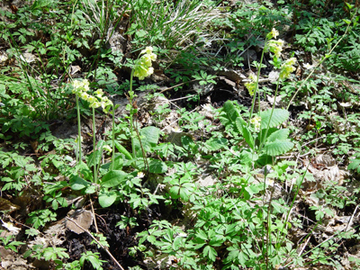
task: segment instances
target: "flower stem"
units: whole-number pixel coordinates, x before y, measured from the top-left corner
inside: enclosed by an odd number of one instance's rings
[[[111,170],[115,169],[114,168],[115,151],[115,107],[116,106],[112,105],[112,155]]]
[[[97,178],[96,161],[96,132],[95,115],[95,108],[92,108],[92,112],[93,132],[93,147],[94,163],[94,182],[97,186]]]
[[[78,127],[78,158],[77,162],[78,164],[82,161],[82,157],[81,140],[82,139],[81,132],[81,124],[80,113],[79,102],[79,98],[76,94],[76,105],[77,109]]]

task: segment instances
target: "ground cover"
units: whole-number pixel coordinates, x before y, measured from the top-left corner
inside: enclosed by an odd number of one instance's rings
[[[29,1],[5,1],[0,4],[0,161],[0,221],[0,261],[2,269],[358,269],[360,264],[359,241],[359,176],[360,170],[359,125],[359,1],[310,0],[306,1],[156,1],[96,0],[62,1],[33,0]]]

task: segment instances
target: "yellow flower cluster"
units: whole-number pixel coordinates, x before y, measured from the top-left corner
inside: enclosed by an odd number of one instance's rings
[[[279,77],[281,79],[287,79],[294,70],[295,72],[295,68],[294,66],[296,62],[296,58],[293,57],[287,60],[281,65],[281,69]]]
[[[244,84],[246,88],[247,88],[250,95],[253,96],[257,86],[257,79],[256,74],[255,76],[252,72],[249,76],[250,82]]]
[[[281,55],[281,53],[284,45],[284,41],[282,40],[270,40],[267,42],[266,51],[266,52],[269,51],[273,53],[278,59]]]
[[[89,102],[91,108],[95,108],[102,107],[105,113],[109,112],[110,108],[113,104],[104,94],[102,90],[103,89],[100,89],[94,92],[95,96],[91,95],[87,93],[89,90],[89,83],[87,79],[80,81],[76,80],[72,82],[73,89],[72,92],[82,99]]]
[[[261,126],[261,117],[257,115],[255,116],[251,119],[250,118],[250,122],[254,127],[256,131],[259,131]]]
[[[146,49],[142,50],[140,54],[140,55],[143,54],[140,58],[135,61],[134,72],[134,76],[140,78],[138,79],[142,80],[146,77],[150,76],[154,71],[153,67],[152,66],[152,61],[156,61],[156,54],[153,53],[153,48],[151,47],[146,47]]]

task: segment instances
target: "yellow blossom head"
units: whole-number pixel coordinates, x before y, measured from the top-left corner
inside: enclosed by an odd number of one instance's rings
[[[134,72],[134,76],[137,77],[141,80],[142,80],[146,77],[150,76],[154,71],[152,67],[152,61],[156,61],[156,54],[153,53],[153,48],[151,47],[146,47],[145,49],[141,51],[140,55],[142,55],[140,58],[135,61]]]
[[[295,72],[295,68],[294,66],[296,62],[296,58],[292,57],[292,58],[286,60],[281,66],[281,68],[279,76],[280,79],[287,79],[294,70]]]
[[[250,122],[254,127],[256,131],[259,131],[261,126],[261,117],[257,115],[255,116],[251,119],[250,118]]]

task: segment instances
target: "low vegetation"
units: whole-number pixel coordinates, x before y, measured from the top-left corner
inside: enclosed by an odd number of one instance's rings
[[[27,0],[0,3],[0,188],[0,264],[5,270],[16,264],[25,269],[360,269],[359,231],[360,117],[360,81],[359,2],[349,0],[207,1],[123,0],[71,0],[67,1]]]

